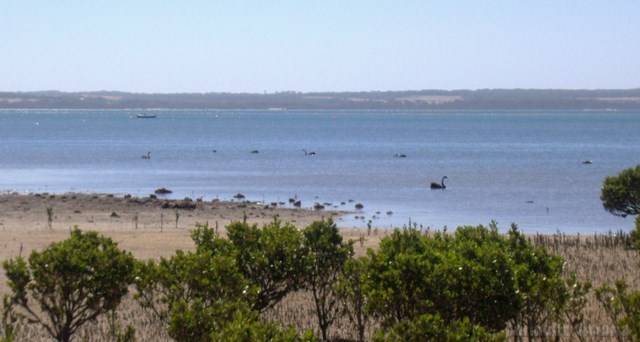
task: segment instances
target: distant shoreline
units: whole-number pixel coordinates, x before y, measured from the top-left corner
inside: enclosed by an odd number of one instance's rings
[[[162,108],[171,109],[266,110],[461,110],[640,110],[640,88],[626,89],[567,90],[563,89],[490,89],[468,90],[428,90],[304,93],[292,91],[259,94],[255,93],[200,93],[166,94],[133,93],[116,91],[76,92],[43,91],[37,92],[0,92],[0,109],[158,109]]]

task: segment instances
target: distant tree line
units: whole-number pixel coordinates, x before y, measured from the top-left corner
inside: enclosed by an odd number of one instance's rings
[[[547,89],[498,89],[464,90],[369,91],[365,92],[327,92],[305,93],[291,91],[259,94],[255,93],[188,93],[168,94],[134,93],[111,91],[87,92],[62,92],[54,91],[32,92],[0,92],[0,108],[31,109],[129,109],[141,108],[202,109],[266,109],[313,110],[549,110],[616,109],[625,110],[640,109],[640,88],[623,90],[569,90]]]

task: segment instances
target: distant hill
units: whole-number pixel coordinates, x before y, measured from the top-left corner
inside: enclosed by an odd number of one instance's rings
[[[419,110],[530,110],[611,109],[640,109],[640,88],[623,90],[566,90],[544,89],[505,89],[459,90],[378,91],[364,92],[320,92],[316,93],[282,92],[267,94],[245,93],[201,93],[155,94],[119,92],[113,91],[87,92],[62,92],[54,91],[32,92],[0,92],[0,108],[27,109],[31,108],[64,109],[144,109],[148,108],[199,109],[284,109],[377,110],[412,109]]]

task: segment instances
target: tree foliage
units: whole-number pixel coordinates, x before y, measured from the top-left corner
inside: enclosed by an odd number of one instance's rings
[[[614,288],[606,284],[596,289],[596,298],[602,305],[614,326],[616,327],[618,340],[622,340],[622,336],[626,336],[630,335],[635,340],[640,340],[640,291],[629,292],[627,284],[623,281],[616,281]]]
[[[39,323],[54,339],[68,342],[81,326],[118,306],[133,280],[135,260],[130,254],[118,249],[115,242],[94,232],[83,233],[75,227],[68,239],[51,245],[41,252],[34,251],[29,255],[28,263],[21,257],[3,262],[4,267],[12,293],[11,304],[20,309],[19,314],[32,323]]]
[[[279,302],[289,293],[301,287],[301,275],[304,270],[303,247],[302,235],[296,227],[290,224],[285,224],[275,221],[260,228],[256,225],[238,222],[233,223],[227,227],[228,236],[236,251],[237,262],[242,273],[258,291],[256,300],[253,304],[253,308],[261,313]]]
[[[378,251],[368,251],[371,262],[365,286],[369,297],[368,311],[381,318],[383,329],[389,329],[402,322],[414,322],[424,315],[436,315],[448,325],[468,319],[471,325],[480,326],[491,332],[501,331],[512,321],[518,326],[521,321],[544,323],[566,304],[565,287],[561,277],[562,259],[546,254],[545,250],[533,248],[516,229],[515,225],[507,237],[499,234],[497,227],[493,224],[489,227],[459,227],[453,235],[437,232],[432,238],[423,236],[417,229],[395,230],[392,235],[382,240]]]
[[[607,177],[604,182],[601,191],[601,198],[603,205],[606,210],[614,215],[624,217],[628,215],[637,215],[640,211],[640,164],[635,167],[625,169],[616,176]]]
[[[369,265],[369,259],[366,257],[352,258],[346,261],[344,271],[339,276],[337,284],[335,286],[336,293],[342,304],[342,312],[356,328],[357,331],[358,341],[364,341],[365,330],[369,322],[370,317],[366,310],[368,299],[365,290],[366,276]]]
[[[482,325],[494,331],[503,329],[507,321],[514,317],[521,305],[517,295],[508,252],[496,229],[489,230],[481,226],[476,228],[470,227],[459,227],[454,236],[438,233],[432,238],[423,237],[416,229],[396,230],[389,238],[383,239],[378,252],[369,251],[373,263],[367,278],[370,295],[370,310],[382,318],[384,327],[390,327],[404,320],[414,320],[425,314],[437,314],[446,322],[451,322],[468,317],[472,323]]]
[[[515,317],[510,320],[516,334],[522,326],[526,327],[529,338],[540,337],[546,338],[557,331],[551,328],[561,325],[567,304],[572,297],[562,276],[564,261],[561,257],[549,254],[544,248],[532,246],[514,224],[506,236],[509,246],[509,252],[513,261],[513,272],[520,304],[521,306]]]
[[[246,341],[270,341],[274,342],[297,341],[312,342],[317,340],[310,329],[300,336],[294,327],[283,327],[276,322],[260,322],[257,311],[239,310],[234,312],[230,322],[219,330],[212,332],[209,337],[211,341],[235,341],[239,342]]]
[[[411,342],[434,341],[483,341],[487,342],[494,341],[505,341],[504,333],[491,333],[481,326],[472,324],[468,318],[465,318],[446,323],[438,314],[426,314],[420,316],[414,320],[404,320],[397,323],[388,331],[381,331],[374,337],[374,341],[378,342],[389,341],[403,341]]]
[[[210,252],[215,255],[224,255],[235,259],[239,270],[250,284],[257,291],[255,301],[251,304],[252,308],[261,313],[276,304],[289,293],[303,286],[300,278],[303,271],[303,264],[302,235],[296,227],[290,224],[281,224],[278,220],[259,228],[256,224],[250,225],[245,222],[234,222],[226,226],[228,239],[221,238],[207,225],[197,225],[192,234],[198,253]]]
[[[559,338],[564,324],[568,322],[577,337],[584,320],[583,310],[591,284],[578,282],[574,274],[563,281],[563,260],[530,243],[514,224],[506,234],[499,234],[497,225],[459,227],[451,234],[436,231],[431,237],[414,228],[394,230],[392,234],[382,239],[377,250],[368,250],[365,257],[353,259],[353,242],[345,242],[333,220],[315,221],[301,231],[294,226],[275,221],[260,228],[243,222],[235,222],[226,227],[229,238],[223,238],[207,225],[196,225],[191,234],[196,247],[194,252],[177,251],[173,256],[136,263],[131,255],[118,250],[115,243],[94,233],[83,233],[76,229],[68,240],[54,244],[42,252],[33,252],[27,261],[21,257],[3,262],[12,293],[5,301],[4,329],[6,337],[16,336],[12,329],[20,323],[12,315],[17,312],[28,322],[40,322],[55,339],[68,341],[80,326],[117,306],[132,281],[138,290],[135,297],[142,306],[150,310],[166,325],[169,336],[179,341],[314,340],[312,330],[300,337],[294,328],[281,326],[279,322],[263,322],[259,316],[293,291],[304,288],[312,294],[321,338],[327,341],[329,328],[340,315],[349,318],[360,341],[364,339],[369,318],[378,318],[381,328],[375,338],[380,341],[419,340],[492,340],[504,338],[499,332],[510,326],[516,340],[520,335],[544,339]],[[599,297],[621,332],[638,334],[640,295],[628,292],[624,284],[599,290]]]
[[[234,258],[208,253],[178,252],[169,258],[161,258],[158,264],[153,261],[148,262],[140,268],[136,282],[137,292],[136,297],[142,306],[151,309],[158,318],[168,324],[168,332],[171,337],[178,340],[206,340],[211,333],[220,327],[225,325],[236,310],[244,309],[252,299],[253,291],[244,277],[239,271]]]
[[[328,339],[328,329],[336,318],[339,307],[339,302],[335,290],[338,278],[343,271],[345,263],[353,254],[353,247],[351,242],[344,242],[335,223],[331,219],[314,222],[303,230],[304,240],[304,260],[305,264],[304,281],[306,286],[312,293],[314,300],[319,327],[323,341]]]
[[[191,234],[196,246],[196,251],[186,253],[178,250],[171,258],[163,258],[157,263],[150,261],[140,269],[137,285],[138,291],[136,297],[143,306],[150,309],[167,324],[169,335],[176,340],[213,341],[229,341],[262,340],[285,341],[299,339],[294,328],[282,328],[278,322],[261,322],[258,318],[260,311],[275,303],[297,286],[299,267],[295,266],[300,263],[301,233],[291,225],[282,226],[277,222],[267,225],[263,229],[243,223],[237,222],[227,226],[229,239],[223,239],[207,225],[197,225]]]

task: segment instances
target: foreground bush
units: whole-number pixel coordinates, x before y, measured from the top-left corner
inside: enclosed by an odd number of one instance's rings
[[[369,321],[381,328],[375,336],[377,340],[491,340],[503,338],[502,331],[532,339],[552,340],[561,336],[564,323],[569,323],[578,337],[584,318],[582,311],[590,285],[577,282],[574,274],[566,283],[562,278],[563,260],[531,245],[514,225],[507,234],[499,234],[497,226],[460,227],[452,234],[437,232],[430,236],[416,229],[398,229],[382,240],[377,250],[368,250],[366,257],[353,259],[353,242],[345,242],[333,220],[322,220],[300,230],[292,225],[275,222],[261,227],[236,222],[227,227],[229,239],[222,238],[206,225],[197,225],[192,234],[196,249],[192,252],[177,251],[173,256],[139,264],[135,271],[136,300],[163,323],[169,336],[178,341],[311,340],[315,338],[310,330],[301,337],[292,327],[284,327],[278,322],[267,322],[261,314],[294,290],[307,289],[312,297],[318,333],[323,340],[330,338],[328,331],[336,319],[348,319],[353,325],[354,336],[363,341]],[[117,269],[118,255],[110,254],[109,262],[92,256],[82,268],[74,266],[95,249],[102,251],[110,248],[82,247],[79,242],[68,254],[83,252],[79,257],[59,256],[42,259],[33,256],[33,269],[50,268],[58,262],[55,268],[70,273],[45,273],[60,281],[69,281],[61,289],[76,290],[78,283],[85,298],[97,298],[105,289],[80,283],[74,272],[92,272],[98,281],[117,289],[111,279],[97,278]],[[602,298],[620,298],[616,301],[614,321],[625,333],[634,333],[639,296],[617,289]],[[18,310],[24,293],[36,285],[23,285],[31,282],[31,272],[23,259],[5,261],[5,269],[14,293],[7,305]],[[13,316],[6,315],[6,337],[15,336]],[[51,297],[67,291],[52,287],[43,289],[41,297]],[[125,253],[130,261],[129,273],[122,286],[130,285],[134,260]],[[20,312],[33,322],[32,312],[22,307]],[[121,298],[114,295],[105,301],[116,304]],[[70,240],[85,236],[76,231]],[[96,309],[99,305],[92,303],[90,309]]]
[[[400,324],[417,324],[425,314],[439,319],[446,327],[468,320],[470,325],[481,327],[491,333],[502,331],[510,324],[516,329],[523,324],[541,326],[557,322],[567,301],[566,287],[562,279],[562,260],[546,253],[543,249],[532,247],[514,225],[508,236],[499,235],[496,225],[489,227],[459,227],[453,235],[438,232],[432,237],[425,237],[416,229],[395,230],[392,235],[382,240],[378,251],[369,250],[370,264],[364,286],[368,295],[368,311],[381,319],[383,332]]]
[[[140,269],[136,282],[137,292],[136,297],[142,306],[151,310],[162,321],[168,325],[168,334],[176,340],[192,340],[205,341],[209,335],[227,324],[235,311],[244,309],[254,292],[239,271],[234,259],[224,256],[215,256],[209,253],[196,253],[177,251],[175,255],[169,258],[161,258],[158,264],[151,260]]]
[[[262,229],[242,223],[233,223],[227,228],[231,240],[222,239],[208,225],[199,225],[191,232],[196,246],[196,252],[178,252],[169,258],[161,258],[159,262],[150,261],[140,268],[136,284],[138,291],[136,297],[142,306],[149,309],[166,324],[169,336],[179,341],[248,341],[255,340],[288,341],[300,339],[294,328],[282,328],[278,322],[263,323],[259,319],[260,309],[267,307],[289,292],[300,272],[290,266],[301,261],[291,259],[300,248],[300,233],[289,225],[281,227],[277,222]]]
[[[258,291],[256,300],[253,304],[253,308],[261,313],[278,303],[289,293],[302,287],[301,277],[304,270],[303,245],[302,235],[296,227],[290,224],[281,224],[278,220],[260,228],[256,225],[249,225],[245,223],[236,222],[226,227],[229,239],[236,250],[236,259],[241,272]]]
[[[458,321],[454,321],[447,324],[439,315],[433,315],[427,314],[419,317],[415,320],[404,320],[394,325],[387,333],[381,332],[374,337],[374,341],[379,342],[390,341],[405,342],[440,341],[482,341],[486,342],[495,341],[506,341],[505,336],[501,333],[494,334],[489,332],[484,328],[480,326],[471,324],[468,318]]]
[[[336,287],[339,276],[343,273],[345,264],[353,255],[353,242],[344,242],[335,223],[330,219],[314,222],[303,230],[304,240],[304,283],[306,287],[313,295],[320,332],[323,340],[328,340],[328,330],[338,316],[340,305],[336,291]]]
[[[302,233],[294,226],[276,221],[259,228],[256,224],[250,225],[245,222],[234,222],[225,227],[229,238],[228,240],[220,237],[207,225],[197,225],[191,234],[198,253],[209,253],[233,258],[236,262],[238,269],[249,283],[256,291],[255,299],[251,304],[252,308],[260,313],[272,307],[279,302],[289,293],[302,287],[302,282],[300,278],[304,269],[303,265],[304,261],[302,247]]]
[[[34,251],[29,255],[28,263],[21,257],[3,262],[9,285],[11,289],[10,305],[15,309],[17,314],[30,322],[42,325],[50,336],[59,341],[69,341],[79,328],[109,311],[115,310],[128,291],[128,287],[133,281],[135,260],[130,254],[118,249],[115,242],[94,232],[84,233],[75,228],[68,239],[51,245],[41,252]]]

